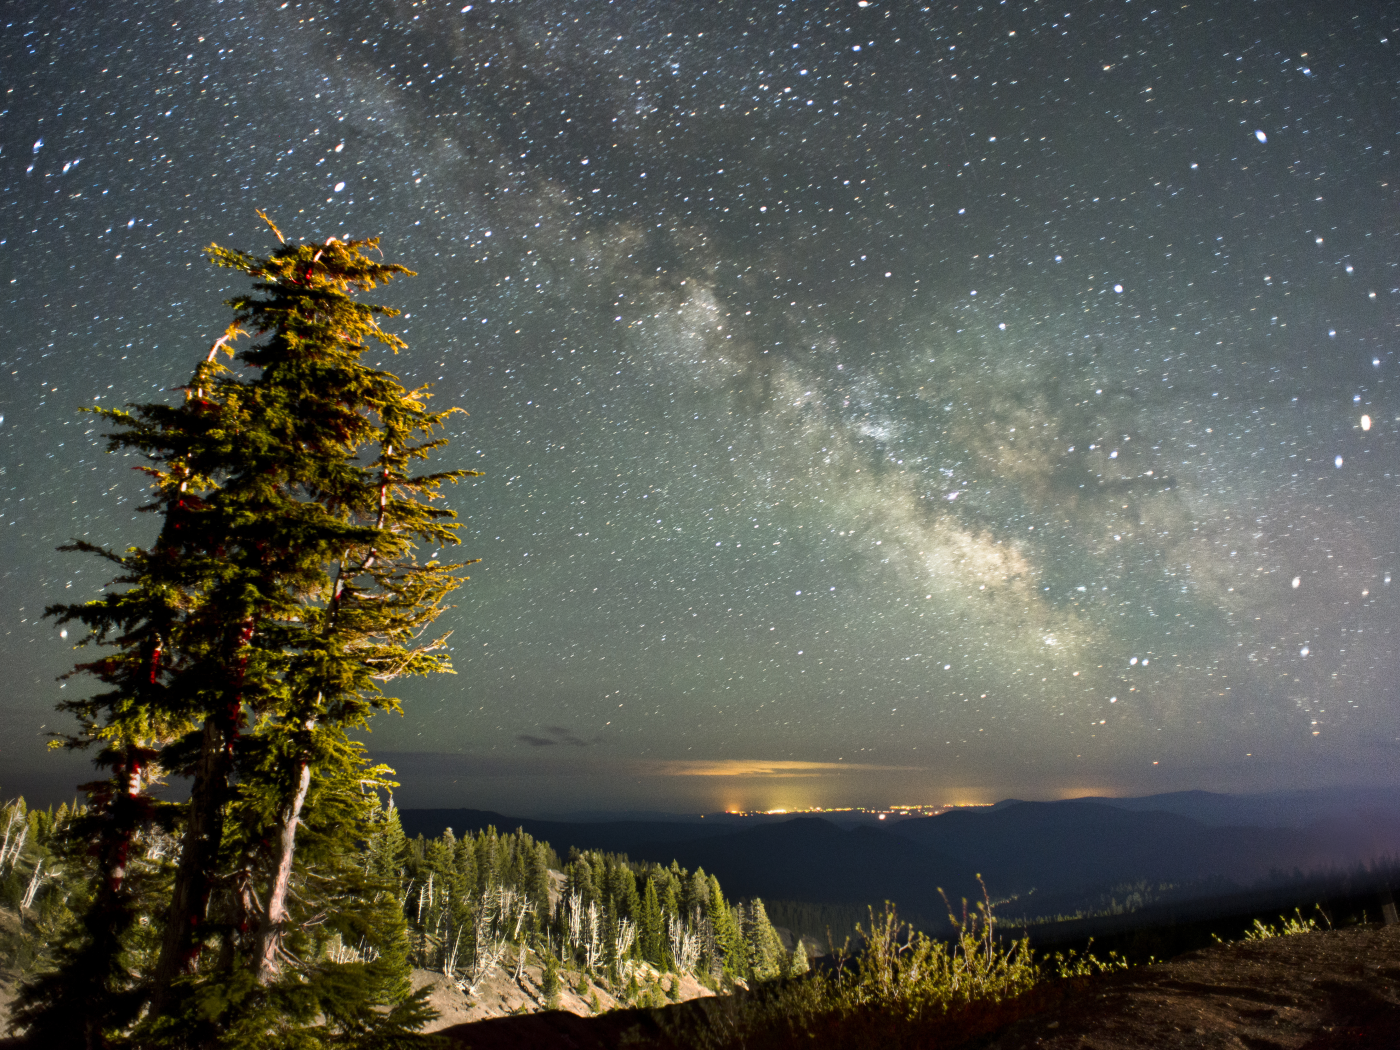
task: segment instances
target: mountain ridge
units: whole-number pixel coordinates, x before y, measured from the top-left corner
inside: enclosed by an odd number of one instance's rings
[[[1336,796],[1309,803],[1334,814],[1305,825],[1219,825],[1179,812],[1194,809],[1228,815],[1231,797],[1201,791],[1165,795],[1162,804],[1178,812],[1146,808],[1152,797],[1129,801],[1089,798],[1045,802],[1023,801],[845,828],[823,816],[795,816],[741,826],[720,823],[633,820],[583,823],[517,818],[484,809],[401,810],[406,833],[436,835],[449,825],[462,832],[494,825],[503,831],[521,828],[565,856],[571,848],[626,854],[629,858],[705,869],[738,896],[820,903],[875,904],[891,899],[908,913],[937,921],[943,914],[941,889],[952,899],[979,896],[978,875],[994,896],[1037,895],[1034,899],[1070,911],[1076,896],[1088,900],[1116,887],[1141,883],[1178,892],[1194,883],[1239,886],[1278,873],[1334,869],[1400,854],[1400,807],[1368,812]],[[1245,798],[1242,809],[1264,816],[1278,812],[1275,802]]]

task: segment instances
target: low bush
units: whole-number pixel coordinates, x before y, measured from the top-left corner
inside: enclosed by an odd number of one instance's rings
[[[977,1016],[1007,1016],[1006,1006],[1048,978],[1076,977],[1128,967],[1127,962],[1112,954],[1103,961],[1086,952],[1057,955],[1037,962],[1026,939],[1005,940],[997,936],[996,921],[984,889],[984,900],[949,913],[954,936],[937,941],[904,923],[889,902],[881,914],[869,908],[868,923],[856,926],[863,949],[855,956],[847,945],[835,952],[831,965],[803,977],[763,983],[745,994],[697,1000],[684,1010],[655,1015],[670,1044],[690,1050],[735,1050],[748,1047],[780,1048],[819,1045],[825,1050],[853,1047],[923,1046],[953,1022],[978,1028]]]

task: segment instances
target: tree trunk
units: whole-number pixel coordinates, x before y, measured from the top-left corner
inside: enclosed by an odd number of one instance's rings
[[[153,977],[152,1016],[160,1015],[167,1001],[171,984],[178,976],[193,971],[204,936],[203,926],[220,856],[233,759],[233,745],[242,718],[243,694],[248,657],[245,651],[255,632],[256,622],[251,617],[240,622],[231,640],[233,670],[227,702],[222,710],[212,711],[205,717],[199,755],[193,772],[188,822],[184,836],[161,951]]]
[[[311,771],[308,759],[303,756],[298,763],[298,773],[294,793],[280,814],[276,840],[277,862],[257,937],[255,960],[257,980],[265,985],[271,982],[278,973],[277,955],[289,915],[286,905],[294,857],[296,832],[311,780]]]
[[[153,977],[152,1014],[158,1015],[166,1002],[171,982],[179,976],[190,971],[197,956],[209,897],[221,847],[231,759],[226,719],[209,717],[204,726],[199,757],[194,771],[188,822],[183,840],[161,951]]]

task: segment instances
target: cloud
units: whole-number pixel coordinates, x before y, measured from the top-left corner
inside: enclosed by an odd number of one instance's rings
[[[598,742],[594,740],[585,740],[577,736],[570,730],[564,727],[556,726],[545,727],[546,736],[539,736],[531,734],[518,734],[516,740],[536,748],[563,745],[578,747],[588,747]]]
[[[714,760],[681,760],[646,763],[646,773],[659,776],[780,778],[827,776],[849,772],[905,772],[918,770],[922,767],[880,765],[839,762],[771,761],[733,759]]]

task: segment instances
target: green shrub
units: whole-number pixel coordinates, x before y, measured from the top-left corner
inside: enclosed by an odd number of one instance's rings
[[[1099,959],[1088,950],[1094,941],[1091,937],[1083,954],[1073,951],[1056,953],[1047,960],[1053,968],[1055,975],[1060,978],[1085,977],[1103,973],[1129,969],[1131,964],[1115,952],[1110,951],[1106,959]]]
[[[868,908],[869,927],[856,926],[866,944],[858,958],[848,957],[849,944],[836,952],[835,969],[762,984],[747,994],[696,1000],[688,1013],[660,1021],[669,1039],[683,1047],[712,1049],[749,1046],[872,1046],[921,1045],[920,1029],[961,1007],[1005,1001],[1028,991],[1042,976],[1026,939],[1005,942],[996,937],[991,902],[985,897],[970,909],[965,901],[960,916],[949,910],[955,936],[949,941],[935,940],[905,924],[888,901],[881,915]]]
[[[546,1008],[552,1010],[559,1009],[562,989],[562,982],[559,975],[557,958],[552,951],[547,955],[541,983],[541,990],[544,997]]]
[[[1300,908],[1295,908],[1295,917],[1280,916],[1278,925],[1271,926],[1256,918],[1252,927],[1245,932],[1244,941],[1256,941],[1313,932],[1321,929],[1316,919],[1302,916]],[[1322,915],[1320,905],[1317,910],[1326,922],[1326,916]]]

